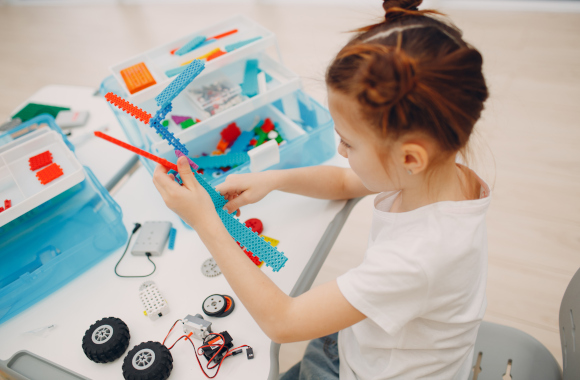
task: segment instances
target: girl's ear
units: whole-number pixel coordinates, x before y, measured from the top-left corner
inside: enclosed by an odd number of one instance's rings
[[[429,163],[429,157],[426,149],[421,144],[414,142],[410,143],[406,143],[402,144],[401,148],[402,158],[402,164],[406,172],[410,174],[417,174],[425,170]]]

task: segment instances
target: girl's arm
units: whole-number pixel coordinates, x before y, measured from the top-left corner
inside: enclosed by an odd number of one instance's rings
[[[338,288],[336,281],[329,282],[308,291],[297,297],[290,297],[283,292],[254,264],[247,257],[231,237],[219,219],[216,223],[206,224],[200,229],[196,230],[239,299],[269,338],[278,343],[288,343],[313,339],[333,333],[352,325],[367,317],[356,309],[347,301]]]
[[[235,293],[264,332],[275,342],[282,343],[312,339],[333,333],[352,325],[366,318],[345,299],[335,281],[320,286],[297,297],[290,297],[281,291],[266,275],[251,262],[231,237],[218,216],[209,195],[195,179],[186,159],[183,157],[178,160],[178,169],[184,185],[180,186],[174,181],[171,175],[167,175],[167,169],[159,164],[155,170],[153,181],[168,207],[174,211],[186,222],[195,229],[210,252]],[[270,302],[264,303],[264,298]]]
[[[215,188],[229,200],[226,209],[232,212],[247,204],[254,203],[260,200],[271,191],[276,190],[322,199],[349,199],[372,194],[363,184],[359,177],[349,168],[342,168],[331,166],[315,166],[302,168],[283,170],[276,170],[264,172],[238,175],[233,174],[227,177],[225,182]]]

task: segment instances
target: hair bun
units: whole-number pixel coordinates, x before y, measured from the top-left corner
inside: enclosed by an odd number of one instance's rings
[[[417,8],[422,2],[422,0],[387,0],[383,1],[383,9],[387,12],[392,8],[400,8],[406,10],[416,11],[419,9]]]

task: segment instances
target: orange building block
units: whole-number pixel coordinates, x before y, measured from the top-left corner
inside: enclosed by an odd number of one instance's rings
[[[127,68],[120,71],[120,73],[130,93],[133,94],[146,88],[156,84],[156,82],[151,74],[148,69],[144,62],[142,62]]]
[[[229,144],[228,141],[222,139],[217,145],[216,147],[219,151],[223,152],[227,149]]]
[[[220,50],[210,55],[206,58],[206,62],[208,62],[216,58],[225,54],[227,53],[225,52],[221,50]]]

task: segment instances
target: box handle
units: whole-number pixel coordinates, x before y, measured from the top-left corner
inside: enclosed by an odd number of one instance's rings
[[[278,143],[273,139],[247,152],[250,158],[250,172],[257,172],[262,171],[271,166],[280,163],[280,155]]]

